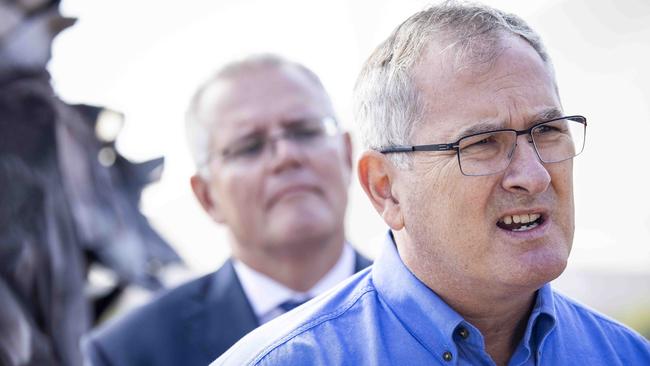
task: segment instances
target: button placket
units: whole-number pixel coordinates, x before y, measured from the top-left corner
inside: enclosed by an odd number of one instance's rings
[[[449,351],[445,351],[442,355],[443,360],[449,362],[453,360],[453,356],[451,352]]]
[[[468,339],[470,334],[468,329],[464,327],[463,327],[458,330],[458,335],[464,340]]]

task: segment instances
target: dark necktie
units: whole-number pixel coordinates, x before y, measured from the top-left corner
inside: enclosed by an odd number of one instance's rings
[[[300,300],[296,300],[290,299],[278,305],[278,307],[286,312],[287,312],[301,305],[309,300],[310,299]]]

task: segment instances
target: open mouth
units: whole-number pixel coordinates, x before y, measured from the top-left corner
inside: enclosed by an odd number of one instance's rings
[[[543,224],[545,220],[544,216],[539,213],[529,213],[527,214],[508,215],[499,219],[496,225],[500,228],[508,231],[519,232],[528,231],[533,229]]]

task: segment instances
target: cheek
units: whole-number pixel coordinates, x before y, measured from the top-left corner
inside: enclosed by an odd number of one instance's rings
[[[346,190],[349,184],[350,180],[350,169],[338,163],[334,159],[331,163],[319,165],[318,174],[320,180],[324,183],[337,188],[337,190]]]
[[[495,196],[494,190],[498,188],[498,181],[495,176],[487,177],[468,177],[461,174],[457,164],[451,164],[431,173],[415,183],[413,191],[409,196],[409,202],[406,212],[414,212],[420,224],[425,225],[428,237],[433,241],[440,240],[444,241],[455,247],[473,246],[488,240],[491,233],[491,224],[488,219],[492,202]],[[417,221],[412,223],[417,226]]]
[[[347,193],[351,177],[351,167],[348,166],[343,157],[336,150],[324,155],[333,158],[327,159],[321,158],[314,163],[313,167],[321,186],[329,195],[334,196],[330,198],[339,201],[343,201],[344,205],[347,201]]]
[[[428,161],[418,159],[414,163],[413,168],[404,175],[408,178],[401,181],[400,197],[400,204],[407,228],[427,231],[427,236],[436,235],[444,235],[450,228],[448,223],[452,222],[456,216],[455,209],[463,204],[457,201],[459,194],[455,183],[457,178],[453,173],[453,167],[446,162],[441,163],[439,159],[434,161]]]
[[[561,185],[558,189],[561,193],[564,202],[571,206],[571,210],[573,210],[573,178],[571,173],[567,173],[564,180],[563,180]]]
[[[428,188],[425,189],[429,192],[423,192],[419,193],[421,198],[430,197],[433,199],[426,201],[438,207],[438,211],[446,217],[453,218],[454,222],[473,222],[477,216],[484,216],[485,209],[493,195],[493,191],[496,186],[494,177],[469,177],[462,174],[455,159],[451,159],[445,163],[433,168],[429,173],[424,175],[424,180],[417,185]]]
[[[551,174],[553,191],[556,195],[557,205],[560,217],[561,223],[566,235],[570,238],[572,238],[574,229],[574,205],[573,186],[572,161],[568,161],[565,163],[559,163],[549,169]]]
[[[262,178],[253,174],[253,170],[225,169],[220,172],[220,178],[215,185],[215,190],[218,198],[222,204],[223,209],[227,210],[226,214],[241,213],[245,216],[253,216],[256,208],[259,208],[260,197],[261,188],[263,184]]]
[[[564,210],[572,214],[573,210],[573,184],[572,161],[569,161],[561,163],[552,164],[548,166],[548,170],[551,177],[551,185],[556,196],[558,206]]]
[[[448,222],[455,235],[463,245],[473,245],[483,243],[490,240],[493,228],[490,213],[492,210],[495,194],[494,190],[498,188],[498,182],[492,177],[473,177],[461,176],[459,179],[455,180],[448,185],[449,191],[443,194],[448,200],[449,207],[447,208],[450,222]]]

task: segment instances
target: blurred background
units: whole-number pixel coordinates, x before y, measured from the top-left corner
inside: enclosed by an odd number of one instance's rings
[[[215,270],[228,255],[227,232],[210,221],[193,197],[188,182],[194,168],[185,142],[184,111],[196,86],[226,61],[252,53],[274,52],[303,63],[319,74],[332,97],[342,123],[355,134],[351,108],[352,89],[358,72],[367,55],[403,20],[429,2],[417,0],[307,0],[135,1],[63,0],[60,8],[64,15],[79,18],[78,22],[55,39],[50,70],[55,91],[67,102],[100,105],[122,112],[126,121],[115,146],[120,153],[136,163],[164,155],[166,162],[161,181],[144,190],[140,208],[159,233],[170,243],[188,265],[183,271],[170,272],[167,281],[171,284]],[[556,288],[650,336],[650,185],[648,141],[650,137],[650,5],[647,0],[528,0],[493,0],[486,3],[522,16],[542,35],[554,63],[566,114],[583,114],[588,118],[587,147],[575,162],[576,233],[568,270],[556,282]],[[351,185],[350,206],[347,217],[347,234],[353,245],[372,258],[376,255],[385,227],[356,182]]]

